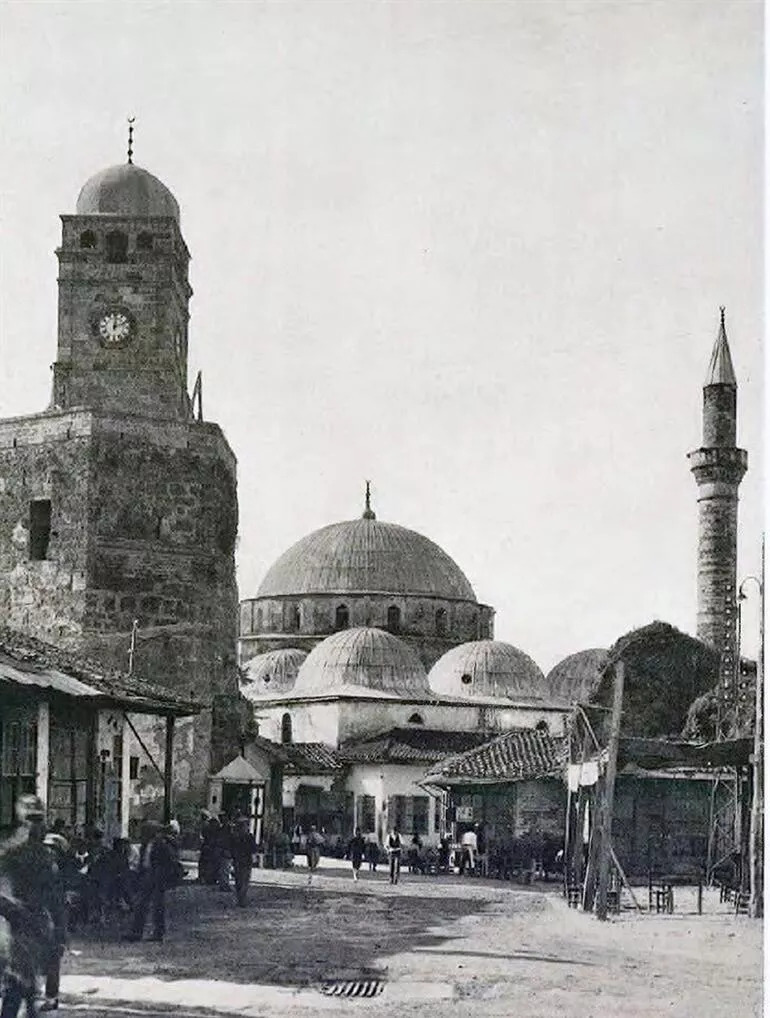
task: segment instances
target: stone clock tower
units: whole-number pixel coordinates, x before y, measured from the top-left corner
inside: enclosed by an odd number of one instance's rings
[[[59,327],[57,360],[54,366],[53,406],[62,408],[90,406],[158,418],[185,420],[190,416],[186,388],[187,362],[188,305],[192,293],[188,280],[189,254],[180,230],[178,205],[169,190],[149,172],[129,163],[98,173],[83,186],[77,201],[76,214],[62,216],[62,243],[59,249]]]
[[[216,697],[233,697],[237,690],[236,653],[237,595],[233,555],[237,526],[236,460],[219,426],[194,417],[187,390],[189,254],[181,232],[179,205],[159,179],[130,162],[99,172],[81,188],[74,215],[63,215],[59,264],[59,322],[51,404],[45,412],[0,422],[0,617],[12,627],[126,671],[134,628],[133,668],[138,675],[203,701],[209,709],[179,732],[177,785],[200,788],[211,768],[212,714]],[[157,759],[162,758],[162,743],[156,743]]]

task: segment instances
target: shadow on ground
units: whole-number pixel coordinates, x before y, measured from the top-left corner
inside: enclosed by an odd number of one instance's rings
[[[483,912],[490,902],[459,897],[382,896],[280,886],[252,886],[246,908],[237,909],[232,895],[197,885],[180,887],[168,896],[168,935],[164,943],[121,943],[121,926],[115,925],[74,937],[64,963],[64,972],[75,974],[106,975],[132,978],[149,975],[176,980],[193,978],[280,985],[301,986],[329,980],[371,978],[384,975],[374,961],[381,956],[409,950],[422,950],[448,943],[455,938],[431,932],[431,927],[447,924],[466,915]]]

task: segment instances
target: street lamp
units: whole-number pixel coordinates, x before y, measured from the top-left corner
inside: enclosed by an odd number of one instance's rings
[[[749,912],[753,917],[763,916],[763,884],[764,878],[763,865],[764,843],[763,831],[764,771],[764,645],[765,589],[764,585],[765,567],[765,547],[763,534],[762,541],[760,577],[752,576],[746,577],[740,584],[738,594],[739,611],[738,616],[738,637],[740,641],[740,604],[748,597],[744,589],[749,582],[756,583],[760,599],[759,644],[756,679],[752,787],[752,795],[750,825],[750,893]],[[740,663],[740,642],[737,656]]]

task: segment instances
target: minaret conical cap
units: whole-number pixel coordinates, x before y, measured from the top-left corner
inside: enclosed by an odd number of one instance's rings
[[[726,385],[736,387],[737,383],[725,329],[725,307],[720,307],[720,325],[717,337],[712,352],[704,387],[715,385]]]

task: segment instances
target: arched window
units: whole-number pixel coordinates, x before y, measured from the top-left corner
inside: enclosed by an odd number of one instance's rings
[[[470,685],[472,682],[472,675],[469,673],[465,673],[461,675],[461,682],[465,685]]]
[[[542,719],[538,721],[535,727],[536,731],[544,733],[548,733],[549,727],[547,721]]]
[[[436,612],[435,620],[436,626],[436,634],[439,636],[445,636],[447,632],[447,612],[445,608],[439,608]]]
[[[261,631],[263,619],[261,607],[257,607],[254,616],[254,627],[257,632]]]
[[[301,613],[300,606],[296,604],[291,604],[287,606],[286,624],[289,631],[295,632],[300,629],[301,621]]]
[[[396,605],[390,605],[387,610],[387,628],[392,633],[399,633],[401,628],[401,613],[400,608]]]
[[[286,713],[282,716],[281,727],[281,742],[284,744],[288,744],[292,742],[292,719],[290,713]]]
[[[343,604],[337,606],[335,616],[335,629],[340,630],[348,628],[349,624],[349,610],[347,606]]]
[[[151,233],[143,232],[137,236],[136,245],[137,250],[144,251],[152,250],[153,245],[153,237]]]
[[[111,263],[122,263],[127,261],[128,243],[128,236],[122,232],[114,231],[105,235],[105,248],[106,260]]]
[[[92,249],[96,247],[97,241],[96,234],[90,230],[85,230],[80,236],[79,242],[82,249]]]
[[[423,717],[418,713],[413,713],[408,719],[408,724],[423,725],[424,723]]]

